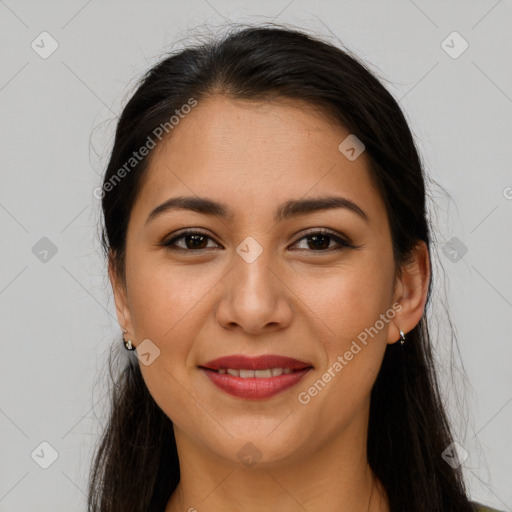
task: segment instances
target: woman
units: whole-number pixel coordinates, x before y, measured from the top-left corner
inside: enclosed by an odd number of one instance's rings
[[[121,115],[101,192],[105,226],[103,240],[119,320],[129,359],[115,379],[111,415],[93,466],[89,492],[89,511],[263,511],[464,511],[486,510],[467,497],[460,468],[462,451],[454,443],[437,384],[425,311],[431,291],[430,225],[426,214],[424,174],[411,133],[397,102],[363,64],[347,52],[295,30],[272,25],[235,30],[224,38],[170,55],[147,73]]]

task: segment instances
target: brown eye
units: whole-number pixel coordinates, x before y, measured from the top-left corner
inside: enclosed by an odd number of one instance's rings
[[[333,233],[325,230],[318,230],[320,231],[310,232],[293,244],[295,245],[303,240],[306,240],[307,248],[300,248],[297,250],[308,249],[315,252],[329,252],[333,250],[340,250],[344,248],[354,247],[350,243]],[[334,241],[338,246],[330,247],[331,241]]]
[[[180,233],[168,240],[159,244],[171,250],[187,252],[199,252],[220,246],[207,234],[196,230],[189,229]],[[317,230],[307,234],[297,241],[294,245],[305,240],[307,246],[293,250],[305,250],[311,252],[329,252],[349,248],[353,248],[354,246],[333,232],[326,230]],[[214,246],[208,246],[209,241],[214,242]],[[332,242],[334,242],[335,246],[331,246]]]
[[[172,250],[179,250],[193,252],[197,252],[208,249],[207,245],[209,240],[214,240],[208,235],[198,231],[188,230],[160,244]],[[182,246],[177,245],[177,242],[181,241],[183,240]]]

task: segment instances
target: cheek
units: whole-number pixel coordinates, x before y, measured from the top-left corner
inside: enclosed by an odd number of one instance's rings
[[[330,358],[347,350],[353,340],[357,339],[359,335],[364,339],[364,333],[390,308],[389,299],[392,280],[390,271],[380,264],[375,264],[368,258],[361,257],[360,261],[319,274],[311,275],[301,274],[294,277],[294,289],[304,306],[304,314],[310,317],[317,326],[314,332],[320,332],[325,340],[324,344]],[[385,339],[388,325],[383,326],[379,324],[379,333],[370,339]]]
[[[309,388],[322,416],[325,411],[327,415],[321,419],[328,423],[334,420],[327,416],[334,406],[349,417],[364,401],[371,389],[379,370],[386,347],[386,334],[394,316],[394,310],[390,309],[389,299],[392,280],[392,272],[380,263],[361,259],[360,264],[331,272],[322,279],[315,281],[315,287],[308,287],[306,280],[302,281],[302,300],[315,315],[310,315],[315,325],[312,331],[319,334],[317,341],[322,344],[325,358],[314,382],[307,381],[315,389]],[[304,387],[301,391],[309,392]],[[340,418],[336,421],[344,421]]]
[[[204,323],[212,311],[211,294],[222,275],[212,269],[200,269],[200,266],[171,266],[160,258],[156,261],[147,255],[134,254],[126,269],[130,314],[138,343],[149,338],[159,350],[159,356],[149,365],[139,364],[147,386],[155,400],[170,418],[181,425],[183,418],[193,417],[201,413],[200,409],[195,410],[195,400],[190,400],[189,385],[191,374],[195,369],[192,357],[195,342],[200,336]]]
[[[201,314],[202,306],[208,299],[207,293],[214,285],[217,280],[211,271],[204,271],[200,273],[199,267],[172,266],[162,260],[161,256],[154,258],[147,256],[135,256],[127,270],[127,276],[129,295],[129,304],[132,321],[138,337],[153,339],[164,346],[172,340],[183,337],[182,329],[189,329],[193,318]]]
[[[201,326],[202,315],[208,315],[206,300],[201,301],[208,289],[204,289],[200,281],[185,279],[179,271],[152,267],[152,271],[144,271],[142,265],[136,274],[132,273],[130,307],[133,324],[139,344],[144,339],[150,339],[159,350],[158,355],[150,365],[139,363],[142,374],[147,387],[154,400],[170,419],[178,426],[193,428],[193,418],[205,413],[196,406],[196,400],[191,400],[188,390],[190,378],[190,356],[194,342],[198,337]]]

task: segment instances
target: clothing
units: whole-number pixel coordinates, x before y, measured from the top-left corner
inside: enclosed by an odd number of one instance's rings
[[[475,512],[502,512],[497,509],[491,508],[480,503],[476,502],[471,502],[472,506],[473,505]]]

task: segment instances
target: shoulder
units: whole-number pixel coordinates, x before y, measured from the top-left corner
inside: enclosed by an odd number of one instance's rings
[[[501,512],[497,509],[491,508],[484,505],[480,503],[476,502],[471,502],[472,507],[473,505],[474,512]]]

